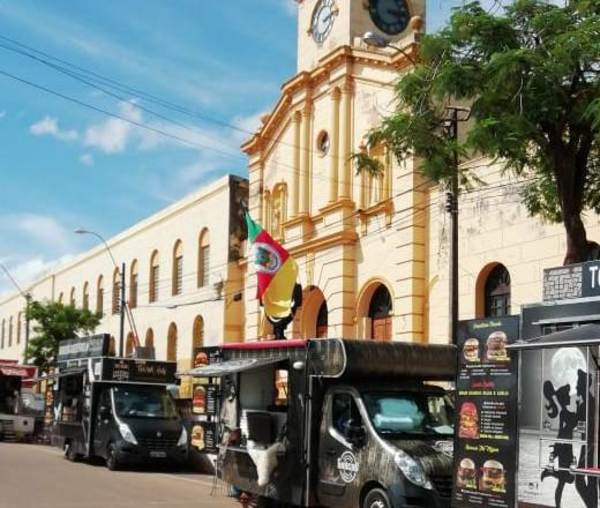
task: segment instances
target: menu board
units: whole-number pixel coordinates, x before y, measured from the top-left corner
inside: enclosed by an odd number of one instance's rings
[[[191,434],[190,444],[199,451],[206,453],[217,453],[216,424],[213,422],[195,422],[192,427]]]
[[[152,383],[171,384],[175,383],[176,362],[168,362],[131,359],[109,358],[103,358],[102,362],[101,379],[104,381],[127,382],[132,383]]]
[[[218,384],[208,384],[206,387],[206,413],[211,416],[215,416],[217,413],[218,389]]]
[[[505,347],[519,338],[519,316],[501,318],[463,321],[459,323],[458,337],[459,359],[456,402],[457,414],[455,446],[454,486],[452,506],[458,508],[484,507],[497,508],[515,508],[517,462],[518,358],[517,353],[510,353]]]

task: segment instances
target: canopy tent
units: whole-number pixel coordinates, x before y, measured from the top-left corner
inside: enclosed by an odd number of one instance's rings
[[[282,361],[282,358],[261,359],[255,358],[245,358],[225,361],[210,365],[204,365],[179,373],[178,376],[211,377],[221,377],[271,365]]]
[[[568,347],[574,346],[587,347],[600,346],[600,325],[594,324],[589,324],[529,339],[516,342],[507,346],[507,349],[514,350],[523,350],[544,349]]]

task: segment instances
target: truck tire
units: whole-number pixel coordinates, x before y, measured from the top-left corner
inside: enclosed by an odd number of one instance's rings
[[[384,489],[378,488],[374,488],[368,492],[364,499],[363,503],[362,508],[392,508],[391,503],[387,494]]]
[[[68,461],[72,462],[76,462],[80,459],[80,455],[75,452],[75,448],[72,444],[72,443],[68,442],[65,446],[65,457]]]
[[[121,464],[118,459],[117,454],[116,446],[112,443],[110,443],[107,448],[106,457],[106,465],[109,470],[113,471],[117,471],[121,468]]]

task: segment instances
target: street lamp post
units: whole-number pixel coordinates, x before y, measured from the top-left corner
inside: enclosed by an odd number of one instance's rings
[[[32,298],[30,292],[24,292],[20,286],[16,281],[4,264],[0,263],[0,267],[11,281],[20,294],[26,301],[25,318],[26,325],[25,334],[24,364],[27,364],[28,359],[27,354],[29,340],[30,330],[30,325],[29,310]]]
[[[106,240],[101,235],[96,232],[80,228],[74,231],[77,234],[88,234],[97,237],[104,244],[105,248],[108,253],[115,268],[120,271],[120,302],[119,309],[120,313],[119,338],[119,357],[123,357],[124,353],[124,330],[126,306],[125,296],[126,292],[125,284],[126,284],[125,276],[126,272],[126,266],[124,262],[122,264],[120,270],[111,250]]]

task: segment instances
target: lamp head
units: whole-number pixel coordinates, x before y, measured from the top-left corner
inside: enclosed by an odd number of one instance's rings
[[[385,37],[370,31],[366,31],[362,37],[362,39],[368,46],[380,48],[384,48],[389,46],[389,41]]]

